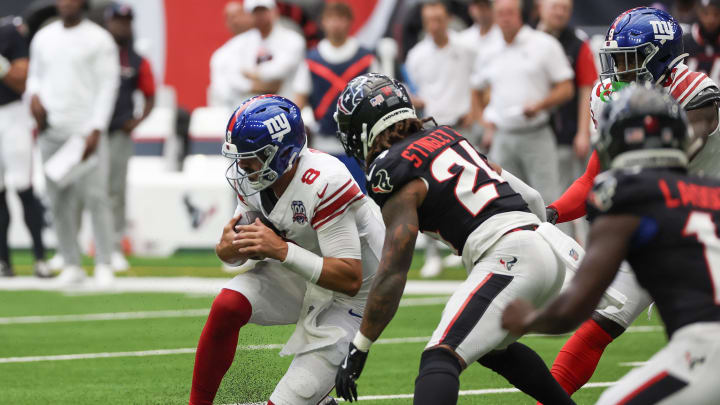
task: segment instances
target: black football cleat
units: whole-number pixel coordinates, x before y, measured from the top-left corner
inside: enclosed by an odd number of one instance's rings
[[[14,277],[15,273],[13,269],[6,263],[2,261],[0,261],[0,277]]]

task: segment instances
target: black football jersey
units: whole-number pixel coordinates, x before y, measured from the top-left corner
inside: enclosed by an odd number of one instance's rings
[[[662,170],[644,170],[640,172],[610,171],[597,176],[594,187],[587,200],[588,217],[592,220],[602,215],[633,215],[643,218],[632,238],[627,258],[639,282],[653,297],[666,327],[668,335],[672,335],[677,329],[694,322],[720,321],[720,239],[717,232],[720,227],[720,181],[690,176],[678,171]]]
[[[381,207],[397,191],[410,181],[420,178],[427,184],[428,192],[424,201],[418,210],[420,230],[438,236],[451,245],[460,255],[467,238],[479,225],[495,214],[513,211],[529,212],[526,202],[489,166],[485,157],[474,149],[468,141],[450,127],[443,126],[425,129],[394,144],[387,150],[380,154],[370,166],[368,173],[368,195]]]
[[[683,43],[685,52],[689,54],[685,62],[688,66],[690,70],[702,72],[708,75],[715,83],[720,83],[720,43],[717,41],[709,41],[701,36],[699,29],[699,25],[694,24],[691,31],[683,34]]]

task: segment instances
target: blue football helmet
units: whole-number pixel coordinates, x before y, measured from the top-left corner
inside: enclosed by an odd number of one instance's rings
[[[614,82],[648,81],[657,84],[662,82],[666,77],[669,71],[684,59],[689,54],[684,53],[682,38],[683,33],[680,25],[671,15],[664,11],[649,7],[638,7],[626,11],[618,16],[608,30],[604,42],[600,49],[601,71],[600,75],[601,79],[609,79]]]
[[[275,95],[262,95],[248,99],[233,112],[226,129],[226,139],[222,148],[222,155],[233,160],[226,172],[226,177],[230,185],[239,195],[248,196],[256,193],[270,186],[282,175],[290,170],[306,144],[306,134],[299,107],[286,98]],[[248,167],[249,160],[255,160],[260,169],[249,174],[241,167]]]

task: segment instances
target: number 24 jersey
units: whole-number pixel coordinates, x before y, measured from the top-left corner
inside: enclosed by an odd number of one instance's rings
[[[429,190],[424,201],[418,210],[420,230],[447,243],[460,255],[469,235],[489,218],[500,213],[518,211],[530,213],[526,202],[489,165],[486,158],[475,150],[468,141],[450,127],[442,126],[425,129],[394,144],[375,159],[370,166],[367,176],[368,182],[368,194],[382,208],[391,196],[409,182],[418,178],[423,180]]]

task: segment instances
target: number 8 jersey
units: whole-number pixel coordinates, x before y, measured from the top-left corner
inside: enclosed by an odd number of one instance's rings
[[[490,168],[485,157],[476,151],[466,139],[449,127],[441,126],[422,130],[396,143],[379,155],[371,164],[367,173],[369,196],[381,207],[397,191],[414,179],[422,179],[428,188],[428,193],[418,211],[420,230],[425,233],[448,244],[457,254],[462,254],[470,235],[481,227],[498,238],[513,227],[540,223],[537,217],[530,212],[526,203],[501,176]],[[482,226],[492,217],[500,214],[517,212],[510,221],[503,221],[492,227]]]

